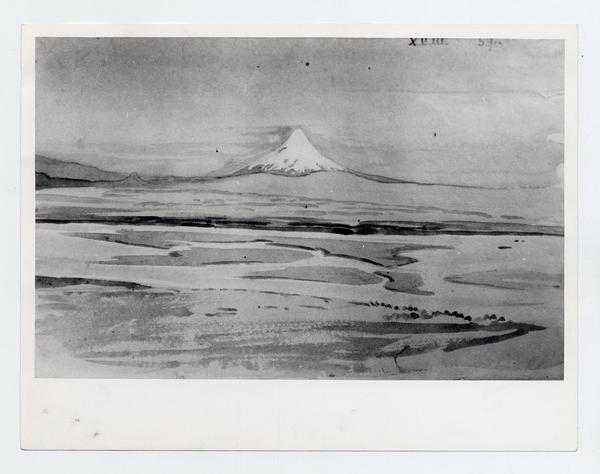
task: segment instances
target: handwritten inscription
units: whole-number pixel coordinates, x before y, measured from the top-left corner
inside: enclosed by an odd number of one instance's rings
[[[409,42],[408,45],[413,47],[422,46],[447,46],[449,42],[448,38],[409,38]],[[491,38],[478,38],[477,41],[477,46],[482,48],[486,48],[488,51],[492,51],[493,48],[503,45],[502,40]]]
[[[492,51],[493,47],[502,45],[502,41],[500,40],[495,39],[491,38],[485,39],[480,38],[479,40],[478,38],[478,46],[481,47],[485,47],[489,50],[487,51]]]
[[[409,46],[426,46],[447,45],[447,38],[409,38]]]

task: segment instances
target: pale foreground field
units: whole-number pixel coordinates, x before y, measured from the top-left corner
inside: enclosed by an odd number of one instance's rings
[[[321,233],[160,226],[136,226],[83,223],[36,224],[36,377],[292,378],[523,379],[557,379],[563,376],[563,315],[562,236],[431,235],[425,236],[340,235]]]

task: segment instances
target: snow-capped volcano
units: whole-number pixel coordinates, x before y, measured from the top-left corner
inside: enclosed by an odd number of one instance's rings
[[[438,183],[429,183],[412,181],[391,177],[372,174],[344,167],[324,156],[313,146],[301,128],[296,128],[286,140],[274,150],[232,173],[222,170],[213,174],[209,179],[219,179],[263,173],[291,177],[303,177],[317,172],[330,171],[343,172],[371,181],[382,183],[411,184],[428,186],[433,185],[467,187],[478,187]]]
[[[261,172],[266,173],[288,176],[304,176],[314,172],[325,171],[346,171],[345,168],[322,155],[310,142],[302,130],[299,128],[294,130],[284,143],[280,145],[277,149],[256,160],[237,172],[236,174],[257,173]]]

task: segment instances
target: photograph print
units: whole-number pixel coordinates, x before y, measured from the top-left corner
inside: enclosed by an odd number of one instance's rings
[[[37,37],[35,41],[35,376],[41,378],[304,379],[562,380],[564,363],[564,40],[478,38]]]

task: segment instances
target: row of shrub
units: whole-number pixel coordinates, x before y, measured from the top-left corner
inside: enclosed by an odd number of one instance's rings
[[[392,305],[391,304],[377,301],[370,301],[369,306],[382,307],[394,310],[396,312],[385,316],[386,319],[403,319],[407,320],[412,319],[429,319],[444,315],[454,317],[468,321],[486,321],[486,320],[502,322],[506,320],[504,316],[499,317],[494,313],[490,314],[486,314],[482,317],[478,317],[474,318],[470,315],[466,315],[461,312],[445,310],[441,311],[434,311],[430,312],[425,309],[419,311],[418,307],[411,305],[406,306]]]

